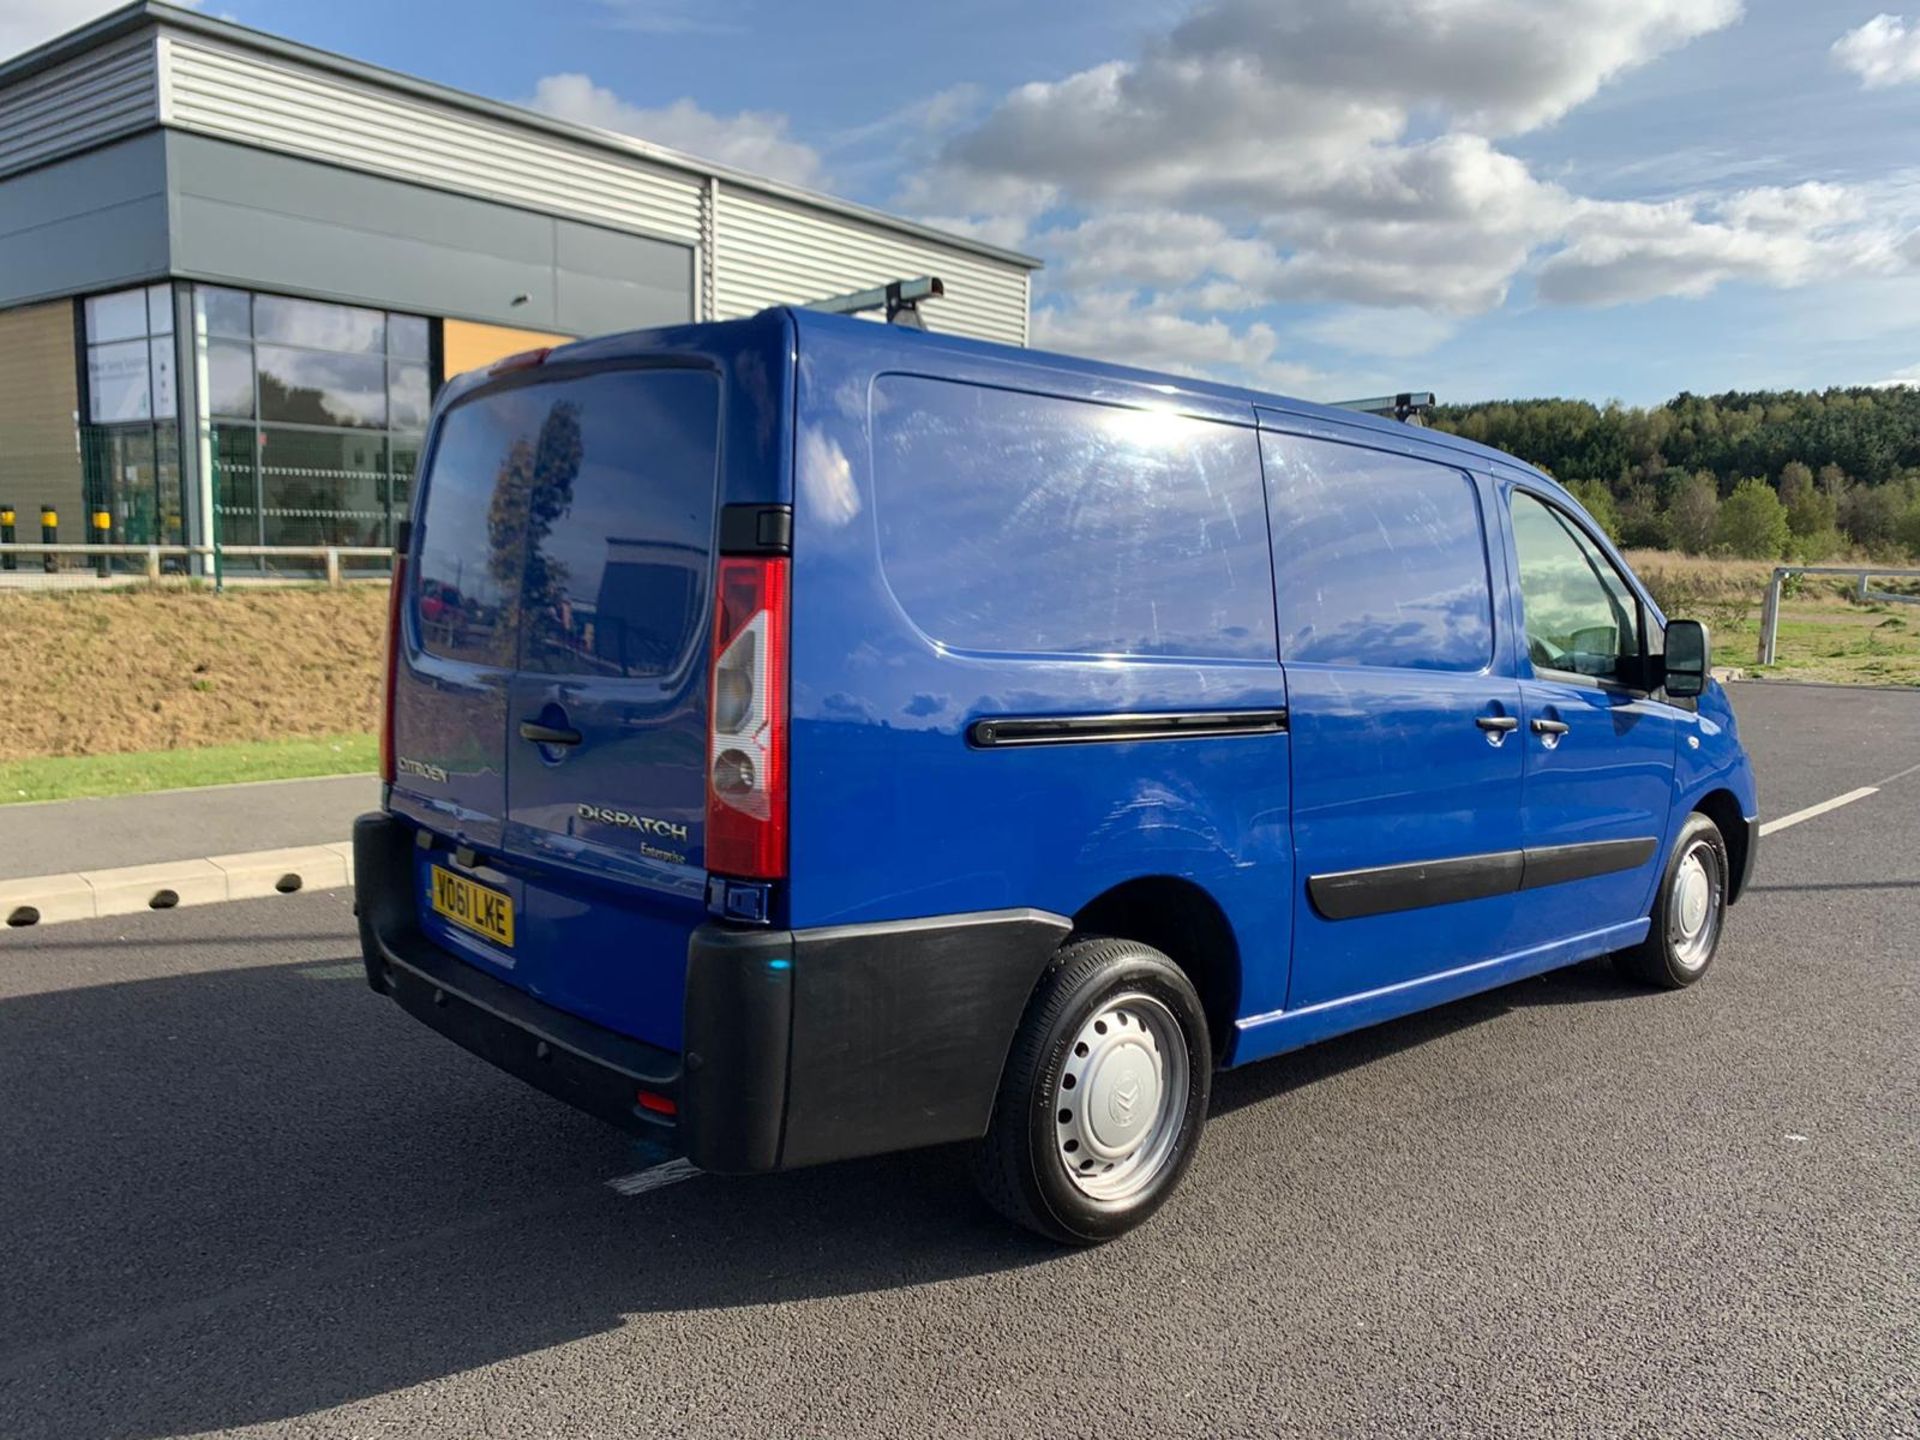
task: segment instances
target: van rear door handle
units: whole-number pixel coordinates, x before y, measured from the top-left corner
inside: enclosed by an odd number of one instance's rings
[[[1568,733],[1570,728],[1568,724],[1558,720],[1542,718],[1534,718],[1531,723],[1531,730],[1537,734],[1558,736]]]
[[[582,736],[577,730],[547,726],[531,721],[522,721],[518,728],[520,737],[524,740],[540,744],[558,746],[574,746],[582,742]]]
[[[1510,732],[1517,729],[1519,721],[1516,717],[1502,715],[1477,717],[1475,724],[1484,731],[1501,733]]]

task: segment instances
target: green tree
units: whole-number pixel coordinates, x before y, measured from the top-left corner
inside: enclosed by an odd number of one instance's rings
[[[1606,483],[1598,480],[1574,480],[1566,488],[1580,503],[1599,527],[1616,543],[1620,543],[1621,526],[1618,511],[1612,491]]]
[[[1779,559],[1786,551],[1792,538],[1787,509],[1764,478],[1742,479],[1732,493],[1720,506],[1716,530],[1716,542],[1742,557],[1756,559]]]
[[[1701,554],[1710,549],[1716,538],[1720,504],[1717,486],[1710,472],[1701,471],[1682,476],[1674,487],[1666,508],[1668,543],[1691,554]]]

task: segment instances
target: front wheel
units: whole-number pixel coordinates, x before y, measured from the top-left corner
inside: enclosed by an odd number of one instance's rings
[[[1083,939],[1067,944],[1039,985],[1014,1040],[987,1135],[976,1153],[975,1176],[986,1200],[1010,1219],[1064,1244],[1093,1244],[1116,1237],[1149,1218],[1179,1184],[1195,1152],[1207,1115],[1212,1059],[1203,1007],[1184,973],[1159,951],[1131,940]]]
[[[1632,977],[1662,988],[1677,989],[1692,985],[1705,974],[1715,955],[1724,925],[1730,873],[1726,843],[1715,823],[1697,811],[1689,816],[1671,851],[1654,904],[1648,936],[1641,945],[1615,956],[1620,970]]]

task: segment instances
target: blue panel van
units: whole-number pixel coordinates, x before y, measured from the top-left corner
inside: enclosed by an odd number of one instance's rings
[[[1068,1244],[1110,1239],[1151,1215],[1180,1181],[1201,1139],[1213,1073],[1587,958],[1611,954],[1633,979],[1678,989],[1704,975],[1755,862],[1755,783],[1698,623],[1668,618],[1568,492],[1514,458],[1439,433],[1227,387],[796,309],[647,332],[539,351],[452,382],[438,400],[393,586],[382,809],[354,837],[359,922],[369,983],[429,1026],[532,1084],[718,1172],[755,1173],[943,1142],[971,1142],[984,1195],[1010,1218]]]

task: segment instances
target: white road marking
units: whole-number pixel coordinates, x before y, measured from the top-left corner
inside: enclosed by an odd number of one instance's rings
[[[1878,786],[1865,786],[1820,803],[1764,823],[1760,828],[1760,835],[1764,837],[1789,827],[1830,812],[1878,793]]]
[[[630,1174],[609,1179],[606,1183],[608,1187],[625,1196],[635,1196],[689,1179],[701,1173],[690,1161],[679,1159]]]

